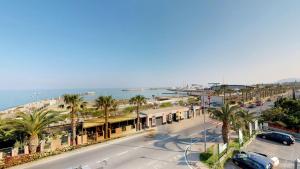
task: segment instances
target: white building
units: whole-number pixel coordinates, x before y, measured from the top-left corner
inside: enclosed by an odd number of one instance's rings
[[[146,127],[150,128],[153,127],[162,125],[167,123],[171,123],[174,121],[178,121],[192,117],[190,113],[191,113],[190,109],[186,107],[178,106],[174,106],[176,107],[170,107],[158,109],[153,109],[142,111],[142,113],[141,114],[146,116]]]

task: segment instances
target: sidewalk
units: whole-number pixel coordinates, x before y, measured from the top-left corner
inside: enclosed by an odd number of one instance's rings
[[[194,135],[193,137],[197,139],[191,141],[194,142],[190,145],[186,147],[185,155],[186,157],[186,162],[188,163],[188,167],[191,169],[208,169],[209,167],[200,161],[200,153],[203,152],[204,152],[204,137],[202,133],[200,134]],[[214,131],[218,128],[214,128],[210,129],[207,129],[207,140],[206,147],[208,148],[218,142],[222,141],[222,139],[220,136],[221,133]]]
[[[42,159],[23,164],[16,166],[10,168],[15,169],[22,169],[27,167],[41,164],[47,161],[55,160],[68,157],[71,156],[81,153],[88,152],[88,151],[102,147],[108,146],[111,144],[119,143],[125,140],[132,139],[136,137],[139,137],[147,135],[154,135],[158,133],[166,131],[169,132],[177,132],[193,126],[196,124],[198,124],[202,121],[202,117],[198,117],[194,119],[187,119],[179,122],[175,122],[172,124],[168,124],[163,126],[155,127],[157,128],[152,128],[145,130],[120,138],[114,139],[100,143],[95,144],[80,148],[60,154],[43,158]]]
[[[48,161],[55,160],[59,159],[64,158],[78,154],[90,151],[94,149],[100,148],[103,147],[111,145],[109,144],[114,144],[119,143],[123,141],[146,135],[154,131],[153,129],[148,129],[150,130],[144,130],[130,135],[115,139],[113,139],[100,143],[98,143],[84,147],[83,147],[66,152],[59,154],[51,156],[50,156],[26,163],[10,167],[8,168],[11,169],[18,169],[29,168],[27,167],[38,165]]]
[[[201,145],[194,145],[190,147],[187,147],[185,154],[186,158],[186,160],[190,169],[209,169],[207,165],[206,165],[201,162],[199,156],[200,158],[200,152],[203,152],[203,145],[199,146]]]

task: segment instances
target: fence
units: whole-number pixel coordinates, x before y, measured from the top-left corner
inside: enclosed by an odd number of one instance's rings
[[[9,157],[7,156],[12,156],[12,153],[13,147],[7,147],[9,148],[4,148],[0,149],[0,152],[2,152],[2,158]],[[1,160],[1,156],[0,158]]]
[[[9,148],[4,148],[0,149],[0,159],[8,157],[21,155],[26,153],[25,147],[16,148],[14,147],[7,147]],[[27,149],[27,153],[28,151],[28,147],[26,147]]]
[[[293,169],[300,169],[300,159],[296,159],[295,162],[295,168]]]
[[[281,132],[293,135],[295,138],[300,139],[300,133],[292,132],[295,130],[288,130],[283,128],[279,128],[278,126],[271,125],[269,124],[267,128],[269,130],[280,132]]]

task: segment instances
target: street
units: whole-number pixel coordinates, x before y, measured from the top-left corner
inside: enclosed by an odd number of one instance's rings
[[[129,169],[133,168],[138,169],[159,169],[163,168],[182,169],[187,169],[188,167],[185,160],[184,153],[186,146],[190,144],[191,138],[203,140],[203,133],[204,125],[202,116],[194,119],[185,120],[157,127],[156,131],[146,133],[127,138],[123,138],[100,144],[94,145],[84,148],[62,154],[19,166],[13,167],[15,169],[39,169],[43,168],[52,169],[72,169],[81,166],[87,169]],[[262,106],[251,109],[248,111],[255,112],[259,112],[268,108],[273,103],[267,103]],[[205,125],[206,129],[217,127],[217,122],[210,120]],[[217,135],[213,129],[212,132],[207,133],[208,140],[215,139],[212,137],[219,137],[219,132]],[[200,141],[197,146],[204,145]],[[197,160],[196,156],[193,160]]]
[[[13,168],[32,169],[39,169],[43,168],[52,169],[70,169],[81,165],[84,168],[98,169],[96,168],[115,169],[129,169],[133,168],[138,169],[147,169],[151,168],[156,169],[165,168],[180,169],[187,168],[184,155],[185,147],[190,143],[191,139],[190,137],[202,131],[204,127],[202,118],[195,118],[186,120],[169,125],[165,125],[158,127],[157,131],[144,134],[114,141],[107,143],[90,146],[86,148],[80,149],[70,152],[45,159],[35,162],[15,167]],[[211,121],[205,124],[206,128],[210,128],[216,126],[217,122]]]
[[[266,102],[261,106],[257,106],[254,108],[245,108],[245,109],[250,111],[248,112],[256,112],[258,116],[259,115],[260,115],[261,112],[272,107],[274,104],[274,102],[272,101],[270,102]]]

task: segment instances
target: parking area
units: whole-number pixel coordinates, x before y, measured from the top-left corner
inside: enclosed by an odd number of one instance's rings
[[[245,151],[248,151],[262,153],[267,155],[270,157],[278,157],[280,162],[278,169],[294,169],[294,161],[298,158],[299,160],[300,156],[300,141],[296,141],[295,145],[288,146],[275,142],[259,138],[256,138],[252,143],[248,145]],[[236,167],[230,160],[225,166],[226,169],[236,169],[239,167]]]

